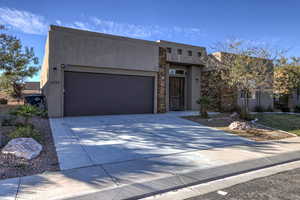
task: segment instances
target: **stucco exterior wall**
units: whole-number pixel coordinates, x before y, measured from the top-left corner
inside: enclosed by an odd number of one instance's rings
[[[40,87],[43,88],[48,81],[49,77],[49,36],[48,36],[46,41],[45,48],[45,52],[43,60],[42,69],[41,67],[40,82]]]
[[[44,60],[41,72],[41,84],[43,92],[47,99],[48,113],[50,117],[63,117],[63,102],[64,98],[63,75],[64,70],[70,66],[74,68],[81,66],[82,71],[92,68],[96,71],[100,71],[104,73],[114,73],[121,72],[130,75],[135,75],[139,74],[143,75],[148,72],[152,72],[151,75],[154,76],[158,73],[158,55],[159,55],[157,42],[147,41],[103,34],[66,28],[55,26],[51,26],[48,35]]]
[[[200,98],[201,94],[201,67],[197,66],[190,66],[189,69],[188,83],[190,91],[189,90],[188,97],[188,110],[200,110],[200,105],[195,102]]]
[[[186,64],[203,65],[205,64],[204,59],[207,55],[206,50],[206,48],[197,46],[189,45],[178,43],[167,41],[160,40],[156,42],[158,42],[159,46],[165,48],[165,49],[170,48],[172,52],[167,52],[167,58],[166,58],[168,62],[179,63]],[[179,49],[183,52],[180,56],[178,53],[178,48]],[[188,56],[188,51],[192,51],[192,56]],[[198,55],[198,53],[201,53],[201,56]]]
[[[255,111],[255,108],[256,106],[260,106],[264,109],[273,108],[274,106],[273,94],[271,90],[267,91],[267,90],[265,91],[261,91],[259,95],[261,96],[259,98],[257,95],[257,94],[258,93],[254,92],[253,93],[252,97],[248,99],[249,107],[249,108],[251,111]],[[238,105],[241,106],[243,105],[243,98],[240,97],[240,93],[238,96],[237,102],[238,100]]]

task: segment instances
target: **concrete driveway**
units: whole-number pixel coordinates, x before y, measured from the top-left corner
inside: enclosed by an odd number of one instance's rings
[[[190,153],[199,150],[249,143],[249,141],[240,137],[207,127],[198,124],[181,118],[180,116],[197,114],[194,112],[174,112],[165,114],[123,115],[63,118],[61,119],[51,119],[51,125],[61,168],[61,170],[97,165],[117,163],[148,158],[152,158],[169,155],[179,156],[183,153]],[[197,158],[207,163],[210,158],[204,155],[198,154]]]

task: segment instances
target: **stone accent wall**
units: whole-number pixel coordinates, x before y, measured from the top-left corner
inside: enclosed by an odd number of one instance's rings
[[[216,71],[210,70],[212,71],[202,71],[201,76],[201,96],[208,96],[212,99],[211,105],[209,110],[212,111],[216,111],[227,112],[231,111],[235,109],[237,104],[236,97],[236,93],[234,90],[229,88],[220,78]]]
[[[159,50],[159,68],[157,84],[157,111],[158,113],[162,113],[166,112],[166,87],[167,79],[166,81],[167,75],[167,68],[168,64],[166,60],[167,58],[167,52],[165,48],[160,47]]]

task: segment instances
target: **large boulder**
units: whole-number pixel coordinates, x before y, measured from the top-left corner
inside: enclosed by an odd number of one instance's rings
[[[229,129],[234,130],[249,130],[253,128],[254,127],[250,124],[252,123],[240,121],[235,121],[233,122],[229,125]]]
[[[11,154],[16,156],[17,157],[24,158],[28,160],[30,160],[38,156],[42,150],[42,145],[35,141],[34,139],[30,138],[17,138],[10,141],[9,141],[7,145],[2,149],[2,153],[5,154]]]

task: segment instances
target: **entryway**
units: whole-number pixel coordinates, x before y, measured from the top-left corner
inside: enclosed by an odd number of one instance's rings
[[[180,111],[185,109],[185,78],[183,77],[169,77],[169,109],[172,111]]]

